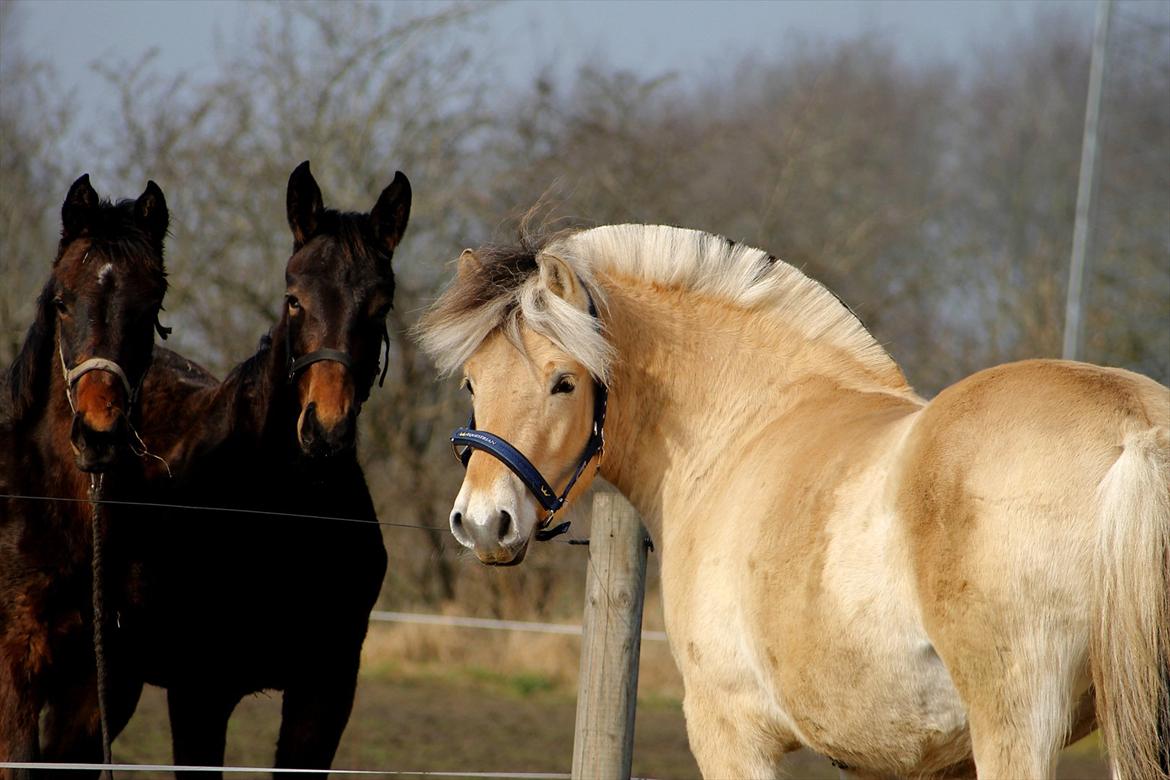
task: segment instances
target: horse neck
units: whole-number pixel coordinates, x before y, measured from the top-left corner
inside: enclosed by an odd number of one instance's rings
[[[704,488],[723,471],[734,468],[738,450],[766,424],[776,420],[812,394],[838,391],[888,394],[916,398],[891,359],[887,372],[874,372],[874,368],[836,345],[819,343],[800,335],[801,331],[775,314],[745,311],[723,301],[691,292],[656,289],[629,279],[602,277],[608,300],[607,333],[617,353],[611,379],[602,475],[635,504],[656,541],[670,537],[664,522],[699,505]]]
[[[272,330],[256,352],[231,370],[223,381],[194,394],[185,401],[182,409],[170,410],[183,421],[179,435],[174,437],[171,454],[182,470],[188,459],[199,459],[210,453],[217,453],[216,457],[234,449],[254,454],[257,445],[265,448],[278,440],[281,419],[289,416],[294,389],[287,381],[286,322],[282,319]]]

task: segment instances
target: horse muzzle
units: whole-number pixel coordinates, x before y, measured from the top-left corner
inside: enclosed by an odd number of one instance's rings
[[[517,516],[516,508],[505,502],[494,501],[492,496],[472,493],[466,501],[462,492],[449,516],[450,528],[457,541],[464,547],[473,551],[480,562],[489,565],[516,565],[524,560],[529,545],[531,533],[524,532],[524,526],[531,524]]]
[[[356,436],[356,414],[352,408],[345,414],[341,416],[331,425],[327,426],[322,423],[315,402],[311,402],[304,408],[298,432],[298,437],[303,453],[313,458],[333,456],[353,448]]]
[[[75,463],[80,470],[92,473],[105,471],[117,464],[127,449],[129,443],[128,426],[124,415],[118,415],[112,426],[99,431],[85,421],[82,414],[74,414],[70,435],[70,441],[75,457]]]

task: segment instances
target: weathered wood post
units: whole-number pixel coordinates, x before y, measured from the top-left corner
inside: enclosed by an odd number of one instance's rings
[[[613,492],[598,492],[594,497],[586,591],[572,770],[573,780],[616,780],[630,777],[631,770],[647,552],[646,533],[635,510],[621,495]]]

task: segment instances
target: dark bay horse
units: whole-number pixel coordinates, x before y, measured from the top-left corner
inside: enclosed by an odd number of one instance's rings
[[[136,397],[152,356],[159,313],[166,288],[163,248],[169,217],[163,193],[152,180],[138,199],[111,204],[100,199],[85,174],[72,185],[63,204],[61,239],[49,279],[39,297],[33,323],[0,391],[0,492],[6,496],[53,497],[62,501],[0,498],[0,760],[17,762],[41,760],[94,760],[102,755],[97,723],[92,600],[92,514],[87,499],[92,479],[100,477],[103,498],[131,495],[142,482],[141,449],[133,435],[137,414]]]
[[[120,535],[134,561],[121,614],[125,643],[142,680],[167,689],[176,764],[223,765],[227,720],[241,697],[267,689],[283,690],[282,721],[276,755],[277,767],[329,768],[349,716],[369,613],[378,595],[387,560],[375,511],[355,451],[356,418],[376,379],[395,282],[390,260],[407,224],[411,195],[408,179],[399,172],[368,215],[327,210],[306,161],[290,177],[286,206],[295,244],[286,268],[287,294],[282,314],[253,356],[236,367],[222,383],[180,355],[161,349],[146,382],[143,438],[168,461],[174,477],[157,479],[154,500],[167,503],[258,510],[289,515],[172,510]],[[358,522],[313,519],[304,515],[341,516]]]

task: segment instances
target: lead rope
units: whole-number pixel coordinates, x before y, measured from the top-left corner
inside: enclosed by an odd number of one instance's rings
[[[103,540],[100,505],[103,476],[91,474],[90,480],[89,499],[92,510],[93,543],[92,550],[92,595],[93,617],[93,639],[96,668],[97,693],[103,757],[103,764],[112,764],[112,754],[108,720],[107,687],[103,637],[104,617],[103,581],[102,570],[103,552],[102,548]],[[113,780],[113,770],[103,769],[99,776],[104,780]]]

